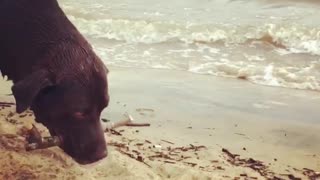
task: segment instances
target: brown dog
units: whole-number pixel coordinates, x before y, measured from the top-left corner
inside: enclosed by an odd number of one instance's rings
[[[51,134],[60,136],[63,141],[61,148],[78,162],[82,164],[92,163],[106,157],[106,144],[103,131],[100,122],[100,113],[107,106],[109,101],[107,77],[106,76],[108,71],[101,60],[97,57],[92,48],[85,39],[67,18],[59,6],[56,0],[0,0],[0,69],[3,75],[7,75],[14,83],[12,89],[17,105],[16,109],[19,114],[30,107],[34,112],[37,122],[41,122],[49,129]]]

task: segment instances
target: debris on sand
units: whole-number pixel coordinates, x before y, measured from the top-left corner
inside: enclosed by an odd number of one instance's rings
[[[224,148],[223,147],[222,152],[226,155],[227,159],[228,160],[226,161],[235,166],[238,166],[247,167],[259,173],[261,176],[266,178],[267,179],[280,179],[282,178],[277,177],[274,172],[270,171],[266,165],[262,162],[251,158],[244,159],[240,158],[240,155],[231,153],[230,151]]]
[[[304,175],[306,176],[311,180],[315,180],[320,179],[320,172],[315,172],[315,171],[308,168],[303,168],[303,170],[302,170]]]
[[[253,158],[249,158],[243,159],[245,158],[240,158],[240,155],[231,153],[230,151],[222,147],[222,151],[225,155],[226,159],[231,165],[245,167],[249,168],[260,174],[263,177],[269,180],[280,180],[284,179],[279,176],[284,176],[291,180],[300,180],[303,179],[292,174],[277,174],[269,169],[269,167],[262,162],[254,159]],[[298,171],[309,179],[312,180],[316,180],[320,178],[320,173],[313,170],[306,168],[301,169],[303,170],[299,170],[294,168],[294,170]]]
[[[10,107],[15,105],[15,103],[9,102],[0,102],[0,107]]]
[[[61,143],[61,141],[59,137],[58,136],[48,137],[42,137],[39,131],[36,127],[34,124],[31,129],[28,132],[27,139],[26,137],[27,143],[25,146],[25,148],[28,152],[29,151],[40,149],[44,149],[49,148],[55,146],[59,146]]]
[[[301,170],[294,168],[295,171],[301,173],[309,179],[312,180],[316,180],[320,179],[320,172],[317,172],[313,170],[308,168],[304,168]]]
[[[103,130],[104,128],[106,132],[107,131],[114,130],[116,128],[125,126],[138,127],[147,127],[151,125],[148,123],[137,123],[133,122],[134,120],[131,115],[127,114],[127,118],[126,119],[113,123],[115,122],[104,123],[106,122],[102,121],[103,125]]]

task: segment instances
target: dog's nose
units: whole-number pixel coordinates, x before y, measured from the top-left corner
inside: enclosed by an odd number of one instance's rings
[[[95,153],[88,155],[90,156],[79,157],[76,159],[74,160],[76,161],[80,164],[84,165],[89,164],[91,164],[101,160],[105,158],[106,156],[107,158],[108,152],[107,154],[107,149],[102,151],[96,151]]]

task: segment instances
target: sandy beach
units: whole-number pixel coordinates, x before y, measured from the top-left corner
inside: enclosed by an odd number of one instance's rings
[[[320,163],[320,133],[319,112],[320,96],[319,92],[260,86],[241,80],[202,75],[195,75],[187,72],[162,70],[119,68],[110,67],[109,77],[111,102],[108,108],[102,113],[102,118],[115,122],[122,119],[125,113],[131,114],[136,121],[151,123],[151,127],[124,127],[117,129],[117,133],[106,133],[109,144],[108,157],[97,164],[88,166],[80,166],[56,147],[28,152],[24,150],[26,130],[30,128],[33,121],[32,112],[26,112],[20,115],[15,114],[15,106],[11,104],[1,104],[0,117],[0,179],[123,179],[270,179],[274,178],[289,179],[297,178],[304,179],[319,179]],[[10,83],[1,80],[1,102],[15,102],[10,93]],[[40,123],[36,125],[44,135],[49,133]]]

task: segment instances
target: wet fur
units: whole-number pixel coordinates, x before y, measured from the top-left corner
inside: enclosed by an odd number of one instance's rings
[[[97,146],[96,150],[91,149],[86,152],[83,149],[83,154],[104,149],[97,144],[105,145],[104,139],[99,124],[99,117],[102,110],[107,106],[109,101],[107,77],[107,69],[86,40],[69,20],[59,6],[57,0],[0,0],[0,69],[3,76],[7,76],[14,84],[12,88],[13,94],[16,100],[17,108],[17,112],[20,113],[30,107],[34,112],[38,122],[45,124],[51,131],[55,129],[58,131],[74,131],[73,134],[88,132],[87,136],[91,138],[83,137],[76,142],[79,144],[91,144]],[[80,111],[84,117],[73,117],[72,113]],[[82,118],[87,120],[83,125],[78,125],[77,121]],[[72,127],[77,125],[77,129]],[[69,149],[74,147],[68,146]],[[86,113],[84,109],[88,109]],[[73,138],[70,142],[74,142]]]

